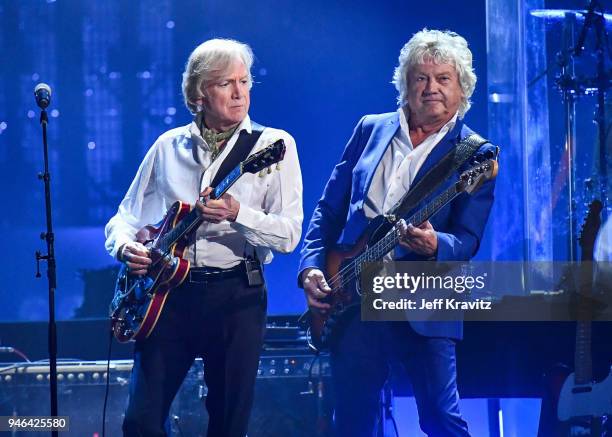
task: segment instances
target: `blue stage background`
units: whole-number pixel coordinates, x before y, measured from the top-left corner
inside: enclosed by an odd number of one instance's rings
[[[186,59],[196,44],[213,37],[230,37],[250,43],[256,56],[251,117],[264,124],[285,129],[296,138],[303,172],[305,227],[323,187],[357,120],[364,114],[396,110],[396,92],[390,81],[401,46],[422,27],[451,29],[465,36],[471,45],[479,81],[467,119],[471,127],[487,135],[485,0],[458,2],[447,0],[432,3],[389,1],[374,5],[368,0],[291,2],[263,0],[251,5],[240,1],[79,1],[75,0],[0,2],[0,84],[0,172],[4,209],[0,222],[3,267],[0,271],[0,320],[45,320],[47,313],[46,265],[41,266],[43,278],[35,280],[34,250],[46,250],[38,235],[44,228],[44,188],[35,176],[42,168],[41,134],[32,90],[39,81],[49,83],[53,89],[49,123],[54,221],[56,227],[58,271],[57,316],[61,320],[94,313],[77,309],[83,305],[86,276],[104,307],[113,290],[95,286],[104,283],[89,271],[106,268],[114,263],[103,249],[103,226],[115,211],[148,147],[165,130],[191,121],[181,99],[180,80]],[[270,295],[269,313],[300,313],[304,308],[303,297],[295,282],[298,250],[290,255],[278,255],[266,271]]]

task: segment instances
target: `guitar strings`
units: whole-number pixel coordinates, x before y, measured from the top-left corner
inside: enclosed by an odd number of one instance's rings
[[[356,279],[360,272],[359,266],[367,261],[376,261],[381,259],[388,253],[398,244],[400,237],[399,229],[396,226],[376,243],[361,254],[350,263],[329,279],[329,284],[333,287],[340,285],[342,288],[349,283]],[[440,196],[439,200],[435,200],[420,211],[411,216],[407,223],[418,223],[417,226],[421,224],[429,214],[428,213],[430,206],[432,211],[444,205],[454,199],[459,193],[454,184]]]
[[[365,251],[350,263],[329,279],[328,283],[336,287],[340,281],[342,287],[356,279],[360,272],[360,267],[363,262],[370,261],[376,261],[382,258],[398,244],[400,236],[399,229],[396,227],[370,248]],[[429,212],[430,207],[432,213],[457,197],[463,191],[457,190],[457,184],[453,184],[431,203],[426,205],[424,209],[414,214],[408,221],[408,223],[418,223],[417,226],[424,222],[428,216],[432,216]],[[471,169],[463,173],[459,179],[463,179],[463,175],[475,172],[482,173],[490,168],[488,162]],[[468,182],[469,186],[473,183]],[[345,275],[348,270],[349,274]]]
[[[395,227],[390,231],[380,240],[355,259],[350,265],[346,266],[336,274],[330,278],[329,283],[334,286],[338,285],[338,281],[343,286],[357,277],[357,268],[353,264],[359,265],[366,261],[369,257],[371,261],[375,261],[381,258],[394,248],[394,246],[399,242],[399,229]],[[367,255],[369,253],[375,253],[375,256]]]
[[[367,253],[377,253],[376,257],[371,259],[371,261],[375,261],[383,257],[399,242],[399,230],[396,226],[392,231],[388,232],[384,237],[369,248],[355,259],[354,262],[340,270],[337,274],[330,278],[330,283],[336,284],[338,280],[347,279],[350,281],[356,277],[356,268],[353,268],[352,264],[360,264],[370,257]],[[417,221],[418,212],[408,220],[409,223],[413,223]],[[351,271],[351,275],[343,276],[347,271]],[[394,237],[387,241],[392,234]],[[344,286],[345,281],[342,281]]]

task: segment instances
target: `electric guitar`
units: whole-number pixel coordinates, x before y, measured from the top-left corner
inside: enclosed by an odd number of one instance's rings
[[[328,348],[339,319],[352,308],[358,308],[360,303],[357,290],[360,275],[365,263],[379,261],[399,243],[400,236],[397,224],[399,217],[381,215],[372,220],[365,232],[350,250],[336,249],[328,250],[326,257],[326,280],[333,292],[324,300],[332,306],[326,314],[310,311],[306,312],[309,319],[309,342],[311,347],[316,350]],[[406,222],[418,226],[426,221],[446,205],[462,193],[472,194],[481,187],[483,183],[496,177],[498,170],[498,162],[491,159],[478,164],[463,172],[455,183],[438,195],[426,205],[406,220]]]
[[[157,322],[170,291],[184,282],[190,269],[190,262],[183,255],[192,234],[204,220],[199,210],[181,201],[177,201],[170,207],[162,221],[156,225],[147,225],[136,233],[136,240],[148,248],[152,263],[145,277],[130,274],[126,265],[122,265],[117,278],[114,296],[109,309],[113,333],[116,339],[120,342],[145,339],[151,334]],[[213,190],[210,195],[211,200],[219,198],[245,173],[256,173],[282,160],[286,149],[283,139],[248,157],[234,168]]]
[[[578,305],[578,319],[576,323],[576,336],[574,366],[574,372],[570,373],[567,367],[559,366],[550,372],[547,391],[543,400],[539,436],[567,437],[576,435],[587,436],[603,436],[602,418],[607,415],[612,415],[612,373],[599,383],[593,382],[591,346],[591,325],[592,309],[581,301]],[[600,214],[603,206],[599,200],[595,200],[590,205],[579,239],[581,250],[581,262],[578,275],[578,291],[586,302],[591,294],[593,279],[593,250],[597,234],[601,225]]]

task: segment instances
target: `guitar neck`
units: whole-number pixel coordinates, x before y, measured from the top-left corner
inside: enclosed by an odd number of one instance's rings
[[[221,181],[213,191],[210,196],[211,199],[218,199],[232,187],[233,185],[243,174],[242,164],[239,164]]]
[[[576,324],[576,334],[574,364],[576,384],[587,384],[592,382],[592,367],[591,336],[592,328],[591,324],[592,312],[592,305],[588,299],[592,294],[593,261],[592,252],[592,247],[590,250],[583,247],[581,261],[578,274],[579,299],[577,311],[578,311],[578,318]]]
[[[395,227],[390,230],[379,240],[371,246],[354,260],[355,266],[360,271],[362,263],[379,261],[399,243],[399,234]],[[419,226],[435,214],[445,205],[454,199],[461,192],[458,188],[458,184],[453,184],[425,206],[410,217],[407,222],[415,226]]]
[[[429,203],[423,208],[410,217],[409,222],[415,226],[419,226],[434,215],[445,205],[451,201],[460,193],[457,189],[457,184],[454,184],[443,192]]]
[[[591,321],[581,321],[577,321],[576,334],[575,355],[574,359],[575,369],[575,378],[576,384],[587,384],[592,382],[592,365],[591,342]]]
[[[187,236],[198,228],[203,221],[200,211],[194,207],[180,222],[158,240],[156,245],[162,252],[166,252],[182,238]],[[231,188],[234,184],[243,174],[242,164],[239,164],[215,187],[210,195],[210,199],[218,199]],[[205,201],[205,198],[200,198],[200,201]]]
[[[594,200],[590,205],[579,239],[581,250],[581,262],[578,267],[578,313],[578,317],[576,325],[576,338],[574,364],[575,374],[575,380],[577,384],[587,384],[592,382],[591,321],[593,314],[592,304],[590,300],[592,293],[594,268],[593,263],[593,253],[596,237],[601,225],[600,213],[603,207],[599,200]]]

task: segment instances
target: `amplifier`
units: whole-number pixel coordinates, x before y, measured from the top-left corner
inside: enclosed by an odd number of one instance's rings
[[[328,392],[330,371],[329,356],[323,355],[316,358],[305,350],[294,350],[282,355],[281,350],[266,349],[260,360],[255,390],[255,401],[249,428],[249,437],[268,436],[326,436],[330,428],[331,402]],[[61,434],[68,436],[93,436],[97,433],[101,435],[102,413],[106,380],[110,385],[107,412],[107,436],[120,435],[124,411],[127,404],[129,379],[133,364],[133,360],[111,360],[110,365],[110,379],[107,373],[107,361],[58,362],[58,406],[60,414],[70,416],[70,431]],[[46,415],[49,409],[49,365],[40,363],[8,363],[0,366],[0,415]],[[171,422],[176,435],[206,436],[207,414],[204,406],[207,390],[203,379],[204,365],[201,359],[196,359],[174,401],[170,412]]]
[[[310,355],[265,355],[260,358],[258,372],[258,378],[314,378],[330,376],[330,369],[329,358],[326,354],[317,357]],[[87,361],[85,362],[61,362],[57,364],[58,384],[83,385],[93,385],[106,384],[107,374],[107,361]],[[8,363],[0,368],[0,390],[12,387],[19,387],[47,385],[49,380],[49,364],[33,363]],[[110,385],[124,385],[128,383],[133,364],[133,360],[110,360]],[[201,358],[196,358],[187,378],[202,378],[204,365]]]
[[[309,378],[321,376],[327,377],[331,375],[329,357],[325,355],[314,356],[310,355],[265,355],[260,358],[258,372],[258,378],[306,377]]]
[[[58,362],[57,369],[58,386],[67,384],[72,386],[79,385],[106,385],[107,373],[107,361],[72,361],[70,362]],[[40,363],[11,363],[0,368],[0,390],[7,390],[13,387],[48,386],[49,377],[49,365]],[[133,364],[133,360],[111,360],[109,367],[111,376],[110,384],[124,385],[128,383]]]

